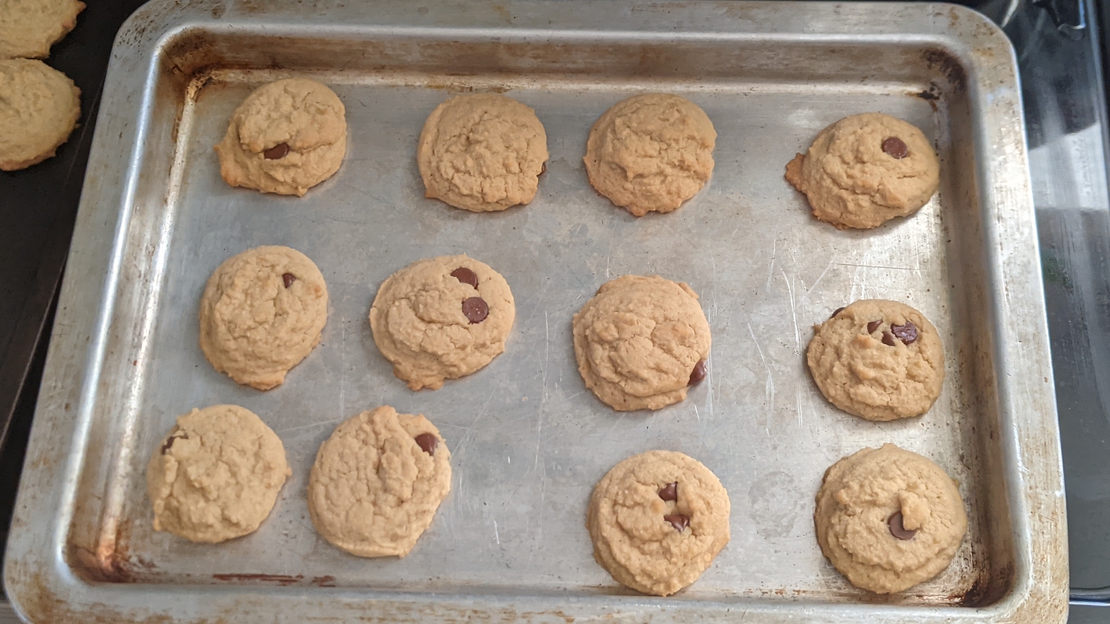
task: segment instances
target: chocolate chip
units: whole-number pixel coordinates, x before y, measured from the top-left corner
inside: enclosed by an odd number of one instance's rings
[[[699,360],[695,365],[689,377],[688,386],[693,386],[703,381],[707,374],[707,364],[705,360]]]
[[[689,519],[687,516],[679,514],[670,514],[664,516],[664,520],[671,524],[676,531],[682,532],[689,524]]]
[[[884,332],[882,338],[883,344],[890,346],[896,346],[895,338],[888,332]]]
[[[290,149],[289,144],[282,142],[264,151],[263,154],[266,159],[274,160],[283,158],[289,153]]]
[[[918,329],[912,322],[907,320],[904,325],[891,325],[891,332],[906,345],[913,343],[918,339],[919,335]]]
[[[876,321],[872,321],[868,323],[867,327],[867,331],[869,334],[875,332],[877,328],[881,325],[882,321],[877,319]]]
[[[415,436],[415,440],[422,450],[433,457],[438,443],[438,439],[433,433],[423,433]]]
[[[899,137],[891,137],[884,140],[881,145],[882,151],[896,159],[903,159],[909,154],[907,145]]]
[[[677,482],[673,482],[668,484],[659,490],[658,494],[661,499],[665,501],[677,501]]]
[[[900,540],[911,540],[915,535],[917,531],[904,529],[903,520],[903,514],[899,511],[890,516],[888,520],[888,526],[891,534],[896,538]]]
[[[833,312],[829,318],[834,318],[841,312],[846,308],[844,307],[839,307]]]
[[[161,454],[164,455],[169,451],[173,444],[177,439],[188,439],[188,436],[186,432],[181,432],[180,435],[175,434],[170,436],[166,441],[161,448]]]
[[[471,324],[476,324],[482,322],[488,315],[489,311],[487,303],[480,297],[471,297],[462,302],[462,310],[464,314],[468,319]]]
[[[477,289],[479,281],[475,272],[465,267],[459,267],[453,271],[450,275],[456,278],[460,283],[468,284]]]
[[[288,289],[296,279],[294,275],[290,273],[285,273],[281,276],[284,284],[284,287]]]

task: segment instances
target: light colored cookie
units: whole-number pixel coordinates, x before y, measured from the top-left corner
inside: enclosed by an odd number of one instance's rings
[[[237,382],[263,391],[283,383],[286,373],[306,357],[319,342],[327,317],[328,294],[323,277],[314,263],[299,251],[283,246],[265,246],[248,250],[226,260],[211,275],[201,300],[199,315],[200,327],[200,345],[206,357],[216,370],[227,374]]]
[[[622,276],[604,284],[573,318],[574,347],[579,370],[586,385],[599,399],[619,411],[658,409],[685,399],[688,387],[699,383],[705,376],[711,342],[709,325],[693,290],[684,283],[676,283],[658,276]]]
[[[49,54],[51,46],[71,31],[76,25],[77,15],[85,8],[85,4],[76,0],[3,0],[0,4],[0,58],[46,58]],[[0,84],[0,98],[6,92]]]
[[[154,450],[147,467],[147,493],[154,507],[154,530],[167,531],[195,542],[220,542],[254,532],[270,513],[282,486],[291,473],[282,443],[278,436],[251,411],[235,405],[216,405],[178,417],[176,425]]]
[[[594,545],[594,557],[618,582],[639,592],[663,596],[673,594],[696,581],[730,539],[730,502],[727,492],[715,475],[701,463],[681,453],[655,450],[627,458],[612,468],[596,486],[590,499],[586,525]]]
[[[439,199],[452,206],[476,212],[497,211],[532,201],[538,189],[538,176],[543,172],[548,153],[545,129],[531,108],[506,96],[494,94],[475,94],[454,97],[440,104],[427,118],[419,139],[417,161],[426,190],[426,197]]]
[[[57,148],[66,141],[76,125],[80,115],[80,91],[68,77],[37,60],[9,59],[0,61],[0,170],[13,171],[28,167],[53,156]]]
[[[934,577],[948,566],[958,549],[968,527],[966,512],[955,482],[935,463],[915,453],[885,443],[880,449],[867,448],[839,461],[828,469],[816,498],[815,524],[821,551],[854,586],[882,594],[902,591]]]
[[[798,154],[786,167],[786,180],[806,195],[815,217],[839,228],[873,228],[892,218],[913,214],[928,202],[939,186],[939,160],[929,141],[918,128],[904,121],[878,113],[867,113],[847,117],[823,129],[805,154]]]
[[[219,156],[222,177],[228,184],[278,194],[303,196],[307,190],[332,176],[339,168],[346,152],[347,132],[344,105],[333,91],[323,84],[309,79],[297,78],[281,80],[267,84],[253,91],[235,111],[224,138],[215,148]]]
[[[405,556],[413,548],[421,534],[429,527],[440,504],[450,491],[451,481],[450,453],[437,428],[422,415],[399,414],[390,406],[381,406],[371,411],[363,412],[341,423],[319,449],[310,477],[308,492],[309,510],[314,526],[325,539],[340,549],[361,557]]]
[[[508,285],[503,277],[486,264],[463,255],[421,259],[390,276],[380,287],[369,312],[369,320],[375,342],[381,352],[393,365],[394,374],[413,390],[440,388],[446,379],[454,379],[471,374],[485,366],[503,351],[515,318],[515,303]]]
[[[917,416],[928,411],[940,394],[945,376],[943,347],[936,329],[920,312],[902,303],[884,300],[860,300],[838,311],[828,321],[814,326],[814,333],[807,350],[807,362],[814,380],[823,394],[838,408],[867,420],[884,421]]]
[[[654,211],[665,213],[673,211],[700,191],[709,179],[714,167],[713,152],[717,135],[712,123],[701,107],[681,97],[667,94],[643,94],[623,100],[609,109],[596,121],[589,134],[584,161],[591,185],[615,204],[638,216]]]

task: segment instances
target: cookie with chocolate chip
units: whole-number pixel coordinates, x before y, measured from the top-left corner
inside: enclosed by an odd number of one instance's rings
[[[654,450],[625,459],[612,468],[595,487],[589,503],[586,525],[594,545],[594,557],[619,583],[642,593],[664,596],[675,593],[696,581],[730,539],[730,502],[727,492],[716,476],[697,460],[678,452]]]
[[[319,449],[310,476],[308,488],[308,505],[312,522],[319,533],[334,546],[360,557],[406,556],[432,522],[437,509],[451,489],[450,453],[437,428],[422,415],[399,414],[393,407],[382,406],[361,413],[341,423]]]
[[[786,180],[806,195],[815,217],[839,228],[873,228],[893,218],[913,214],[928,202],[939,186],[939,160],[929,141],[919,128],[899,119],[878,113],[867,113],[847,117],[823,129],[805,154],[798,154],[786,167]]]
[[[825,397],[837,407],[851,414],[873,421],[887,421],[921,415],[928,411],[940,394],[945,376],[944,352],[940,338],[934,326],[917,310],[899,302],[883,300],[860,300],[838,311],[825,322],[814,326],[814,333],[807,350],[807,361],[812,377]]]
[[[515,318],[515,303],[508,284],[502,276],[486,264],[463,255],[421,259],[390,276],[380,287],[369,312],[369,320],[375,342],[384,357],[392,363],[395,376],[407,382],[411,389],[439,389],[446,379],[454,379],[471,374],[484,367],[503,351]]]
[[[878,449],[866,448],[837,462],[827,470],[817,496],[814,518],[818,541],[823,554],[853,585],[880,594],[904,591],[937,575],[949,565],[958,550],[968,527],[966,512],[955,481],[939,466],[925,457],[889,443]]]

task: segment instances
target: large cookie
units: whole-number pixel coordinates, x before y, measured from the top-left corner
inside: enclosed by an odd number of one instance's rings
[[[697,193],[710,178],[714,165],[712,154],[717,134],[709,118],[699,106],[681,97],[667,94],[643,94],[623,100],[609,109],[596,121],[589,134],[584,162],[592,186],[616,205],[625,208],[634,215],[642,216],[651,211],[666,213],[674,210]]]
[[[328,293],[321,273],[313,262],[297,250],[280,246],[265,246],[248,250],[226,260],[211,275],[201,300],[199,315],[200,345],[207,359],[220,372],[226,373],[237,382],[263,391],[283,383],[286,373],[307,356],[318,343],[327,318]]]
[[[316,530],[336,547],[361,557],[405,556],[431,523],[438,506],[451,489],[450,453],[437,428],[421,415],[398,414],[392,407],[382,406],[355,416],[341,423],[319,449],[311,474],[308,489],[309,512]]]
[[[904,121],[877,112],[846,117],[822,130],[804,155],[799,153],[786,167],[786,180],[807,196],[814,216],[839,228],[873,228],[892,218],[911,214],[925,205],[937,190],[939,183],[939,160],[927,138],[918,128]]]
[[[532,201],[538,189],[538,178],[548,157],[546,132],[532,109],[506,96],[494,94],[474,94],[454,97],[440,104],[427,118],[419,139],[417,158],[418,167],[426,189],[426,197],[439,199],[452,206],[476,212],[497,211]]]
[[[421,259],[390,276],[380,287],[369,312],[369,320],[375,342],[381,352],[393,365],[394,374],[415,391],[422,388],[439,389],[446,379],[454,379],[471,374],[485,366],[503,351],[515,318],[515,302],[505,279],[486,264],[463,255]]]
[[[170,532],[196,542],[219,542],[251,533],[259,527],[273,508],[278,493],[291,471],[287,463],[284,448],[278,436],[253,413],[242,407],[231,405],[216,405],[178,417],[176,425],[154,450],[147,467],[147,492],[153,505],[155,530]]]
[[[333,91],[319,82],[301,78],[280,80],[254,90],[235,111],[224,138],[215,148],[219,156],[222,177],[228,184],[278,194],[303,196],[307,190],[330,177],[339,169],[346,151],[347,132],[344,105]]]
[[[681,453],[655,450],[625,459],[610,470],[594,489],[589,505],[586,525],[594,545],[594,558],[621,584],[644,593],[664,596],[672,594],[696,581],[730,539],[730,502],[726,491],[716,476],[701,463]]]
[[[688,387],[699,383],[706,375],[711,340],[709,325],[693,290],[684,283],[676,283],[658,276],[622,276],[604,284],[573,318],[574,347],[580,373],[586,385],[600,400],[618,410],[658,409],[685,399]]]
[[[902,591],[934,577],[949,565],[960,545],[968,526],[964,505],[954,481],[935,463],[915,453],[885,443],[880,449],[867,448],[839,461],[828,469],[816,498],[815,524],[821,551],[854,586],[883,594]]]
[[[28,167],[54,155],[57,148],[66,141],[76,125],[80,115],[80,91],[68,77],[37,60],[11,59],[0,61],[0,170],[13,171]]]
[[[85,4],[77,0],[3,0],[0,4],[0,58],[46,58],[49,54],[51,46],[71,31],[76,25],[77,15],[85,8]],[[0,84],[0,98],[6,92]]]

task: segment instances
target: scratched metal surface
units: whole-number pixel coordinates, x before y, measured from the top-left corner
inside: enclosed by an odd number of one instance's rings
[[[772,4],[657,5],[638,17],[624,4],[627,33],[611,33],[595,5],[511,5],[517,31],[473,26],[511,9],[491,5],[474,17],[439,5],[434,24],[399,35],[393,26],[428,14],[387,3],[369,15],[337,5],[304,16],[290,3],[259,13],[242,4],[199,3],[183,8],[163,1],[134,18],[131,33],[156,51],[146,73],[116,68],[115,80],[140,84],[147,100],[119,95],[119,118],[102,118],[97,140],[110,147],[113,124],[126,128],[140,156],[125,164],[106,146],[96,153],[107,172],[125,167],[132,186],[93,189],[117,204],[88,204],[67,283],[70,303],[55,330],[52,378],[38,421],[68,422],[67,387],[81,385],[68,463],[30,464],[30,482],[50,483],[62,514],[53,528],[17,522],[5,576],[24,614],[43,613],[24,580],[41,562],[31,544],[57,543],[67,562],[49,592],[72,606],[95,600],[114,616],[169,612],[187,598],[181,621],[219,616],[251,603],[277,620],[300,621],[299,609],[325,620],[372,601],[382,619],[609,615],[663,619],[748,613],[788,620],[857,621],[861,618],[1062,621],[1067,559],[1058,529],[1032,530],[1062,520],[1058,451],[1039,280],[1004,282],[1037,259],[1010,47],[1002,35],[969,11],[940,5],[850,7],[861,14],[879,11],[908,34],[863,41],[839,63],[802,27],[838,33],[850,19],[841,6],[799,4],[790,18]],[[959,481],[972,523],[953,564],[935,579],[897,597],[879,599],[854,589],[822,558],[812,531],[812,500],[827,466],[849,453],[889,441],[934,459]],[[403,559],[361,559],[341,553],[315,534],[303,494],[316,449],[340,420],[383,403],[431,418],[452,448],[453,489],[413,552]],[[695,585],[670,600],[639,597],[621,589],[593,560],[583,518],[591,487],[614,463],[656,447],[686,452],[714,470],[730,494],[732,541]],[[150,452],[181,412],[216,403],[238,403],[260,415],[283,439],[293,471],[269,519],[252,535],[216,546],[194,544],[153,530],[143,474]],[[656,273],[689,283],[700,296],[714,336],[708,377],[683,403],[655,412],[615,413],[586,391],[574,365],[570,318],[606,279],[630,273]],[[366,315],[379,283],[420,257],[467,253],[502,272],[517,298],[517,320],[504,353],[480,372],[433,391],[409,392],[374,346]],[[316,261],[329,285],[330,310],[321,345],[274,390],[264,393],[238,386],[212,369],[197,346],[196,305],[210,272],[229,255],[267,243],[294,246]],[[840,232],[811,218],[803,199],[782,179],[783,167],[821,128],[847,114],[879,110],[917,124],[936,144],[942,163],[942,190],[918,215],[866,232]],[[839,412],[824,400],[807,374],[803,354],[815,323],[860,297],[907,301],[934,321],[948,353],[943,395],[925,417],[875,424]],[[500,91],[533,107],[547,130],[550,158],[534,202],[501,213],[473,215],[424,198],[413,154],[424,118],[444,98],[467,91]],[[595,194],[580,161],[590,125],[611,104],[644,90],[678,93],[701,105],[717,127],[716,167],[710,185],[676,213],[635,218]],[[294,74],[330,84],[346,105],[350,137],[347,156],[338,174],[300,199],[259,194],[223,184],[213,150],[233,110],[255,86]],[[98,289],[101,349],[83,354],[76,338],[83,276],[98,276],[98,260],[109,277]],[[675,11],[682,29],[715,36],[692,37],[674,59],[648,23]],[[198,45],[150,41],[175,27],[204,33]],[[593,49],[580,53],[550,48],[562,27]],[[96,213],[129,215],[115,223],[115,239],[97,235]],[[383,54],[382,60],[338,62],[360,42]],[[32,444],[44,458],[52,431],[37,421]],[[23,492],[24,510],[49,508],[47,495]],[[458,72],[438,58],[479,59]],[[1014,370],[1030,379],[1019,391],[1005,381]],[[236,26],[269,44],[237,40]],[[782,48],[778,56],[758,56],[769,42]],[[628,64],[629,50],[652,53]]]

